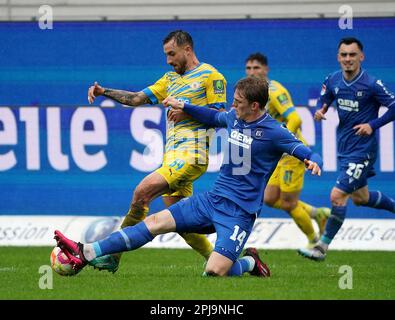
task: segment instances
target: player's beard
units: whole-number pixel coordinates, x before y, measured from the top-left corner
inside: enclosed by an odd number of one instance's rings
[[[173,65],[173,67],[176,73],[181,74],[179,75],[183,75],[186,72],[187,62],[185,58],[184,60],[179,62],[178,65]]]

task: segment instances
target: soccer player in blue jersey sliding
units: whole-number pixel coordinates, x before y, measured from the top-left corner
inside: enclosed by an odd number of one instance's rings
[[[334,101],[337,108],[339,119],[339,125],[337,129],[338,153],[338,158],[340,165],[340,173],[330,195],[332,207],[331,214],[327,222],[325,230],[318,244],[313,249],[298,249],[301,255],[316,261],[321,261],[325,259],[328,247],[341,227],[345,218],[347,201],[350,197],[356,206],[365,206],[395,212],[395,201],[379,191],[368,191],[368,178],[375,175],[373,166],[376,160],[378,145],[376,137],[377,129],[394,120],[395,116],[395,96],[386,87],[382,81],[368,74],[361,66],[364,56],[362,43],[357,38],[343,38],[338,45],[338,61],[342,69],[330,75],[325,79],[318,104],[319,109],[313,117],[317,120],[325,120],[325,114],[330,106]],[[390,108],[382,117],[378,118],[378,112],[381,105]]]
[[[218,233],[215,247],[207,262],[204,274],[214,276],[239,276],[248,271],[252,275],[264,277],[270,276],[270,271],[266,264],[260,260],[257,250],[253,248],[246,249],[243,258],[238,258],[252,230],[254,222],[262,204],[263,192],[270,177],[283,153],[287,153],[301,160],[314,175],[320,175],[322,161],[320,156],[314,153],[299,140],[285,127],[266,113],[265,108],[268,98],[268,84],[266,80],[250,77],[239,81],[236,85],[232,110],[228,112],[218,112],[205,107],[189,105],[172,97],[167,97],[163,102],[164,106],[182,110],[197,120],[210,126],[227,127],[229,159],[225,159],[212,190],[186,198],[155,214],[150,215],[141,222],[113,233],[105,239],[89,244],[77,243],[67,238],[60,231],[54,231],[57,244],[70,257],[76,270],[80,270],[90,261],[98,256],[137,249],[150,241],[157,235],[170,232],[179,232]]]

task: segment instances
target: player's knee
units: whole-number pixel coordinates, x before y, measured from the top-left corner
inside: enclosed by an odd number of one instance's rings
[[[264,202],[267,206],[272,207],[274,206],[278,199],[277,198],[272,196],[273,195],[269,195],[265,194],[264,197]]]
[[[226,269],[219,267],[221,266],[211,266],[210,268],[206,268],[205,273],[208,276],[225,276],[227,274],[228,270],[224,270]]]
[[[158,214],[153,214],[148,216],[144,219],[144,223],[145,223],[147,228],[153,236],[155,236],[164,232],[167,231],[168,228],[166,220],[162,219],[158,217]]]
[[[338,194],[339,193],[332,192],[330,196],[331,205],[334,206],[344,206],[346,202],[346,199]]]
[[[282,200],[281,203],[281,209],[285,211],[290,212],[295,209],[297,205],[297,201],[291,200]]]
[[[368,201],[368,199],[366,199],[363,197],[359,195],[351,195],[351,198],[353,202],[356,206],[360,206],[365,205]]]

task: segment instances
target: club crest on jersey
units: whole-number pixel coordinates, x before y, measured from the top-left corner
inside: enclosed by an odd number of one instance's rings
[[[238,121],[236,120],[234,120],[234,125],[232,126],[236,126],[238,123]]]
[[[263,136],[263,130],[261,129],[256,129],[254,133],[255,138],[257,139],[261,139]]]
[[[357,91],[356,93],[356,97],[359,98],[363,96],[364,94],[364,92],[362,91]]]
[[[197,82],[194,82],[190,85],[191,89],[195,90],[199,89],[200,85],[200,83],[196,81]]]
[[[335,87],[334,92],[335,90],[335,94],[337,94],[339,92],[339,88],[337,87]]]
[[[250,135],[247,135],[242,133],[237,130],[232,130],[229,139],[228,137],[228,142],[229,142],[235,145],[242,147],[246,149],[250,149],[253,139]]]

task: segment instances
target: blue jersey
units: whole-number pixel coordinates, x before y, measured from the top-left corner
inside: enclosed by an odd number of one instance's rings
[[[238,204],[241,208],[250,213],[257,213],[261,208],[264,190],[269,179],[283,153],[294,154],[295,150],[300,148],[307,149],[286,127],[275,120],[268,114],[265,113],[262,117],[253,122],[246,122],[236,117],[235,109],[228,112],[216,112],[214,124],[219,127],[226,127],[228,132],[228,142],[229,158],[225,159],[220,169],[219,175],[214,185],[212,193],[226,198]]]
[[[380,106],[395,107],[395,98],[394,94],[388,91],[382,81],[368,75],[366,71],[361,69],[360,73],[353,80],[349,82],[345,80],[341,70],[330,75],[325,79],[317,107],[321,108],[325,104],[329,107],[333,101],[338,111],[339,121],[339,125],[337,129],[338,153],[340,159],[344,158],[363,157],[369,154],[375,154],[377,151],[377,142],[376,133],[369,136],[360,136],[355,134],[356,130],[352,128],[357,124],[370,123],[373,129],[378,129],[375,125],[375,121],[378,117],[378,113]]]

